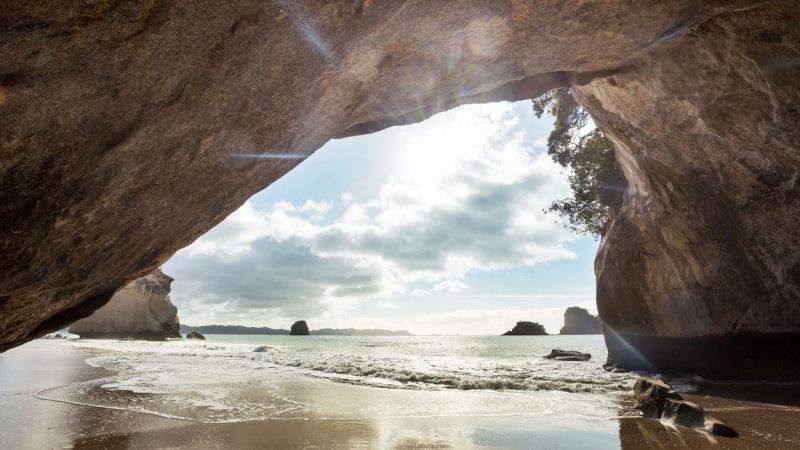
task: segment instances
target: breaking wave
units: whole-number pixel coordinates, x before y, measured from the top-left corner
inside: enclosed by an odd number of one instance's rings
[[[40,391],[37,395],[43,399],[103,408],[121,409],[173,418],[213,423],[270,419],[287,419],[348,414],[355,416],[385,414],[388,407],[397,415],[462,413],[497,414],[540,413],[564,407],[565,402],[581,403],[577,410],[590,410],[630,389],[636,377],[630,374],[608,373],[601,368],[602,357],[588,362],[558,362],[542,358],[550,349],[529,349],[525,340],[505,341],[488,338],[431,338],[390,342],[377,338],[326,340],[319,339],[289,340],[274,339],[266,346],[257,339],[252,342],[181,341],[155,342],[98,340],[72,342],[68,345],[90,350],[87,364],[113,371],[113,376]],[[385,389],[380,398],[393,397],[395,402],[374,402],[374,390],[351,390],[346,385]],[[413,401],[402,390],[418,392],[425,401]],[[341,395],[365,396],[362,400],[341,401]]]

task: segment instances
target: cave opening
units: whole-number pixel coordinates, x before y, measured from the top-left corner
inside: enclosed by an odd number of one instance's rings
[[[172,299],[179,309],[182,322],[193,325],[218,324],[282,327],[302,318],[319,328],[360,328],[401,329],[417,334],[500,334],[519,321],[541,322],[549,334],[559,334],[566,307],[577,306],[596,314],[593,262],[598,243],[597,236],[579,232],[551,208],[555,201],[573,197],[567,178],[572,172],[547,152],[555,117],[550,109],[536,113],[532,100],[463,105],[416,123],[331,141],[269,187],[254,196],[218,226],[181,251],[162,267],[173,278]],[[240,153],[237,158],[262,158],[258,153]],[[590,119],[583,132],[593,128]]]

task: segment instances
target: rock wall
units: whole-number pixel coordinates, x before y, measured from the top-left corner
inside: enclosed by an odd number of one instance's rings
[[[800,329],[796,175],[798,168],[798,1],[650,1],[594,0],[577,2],[520,0],[444,2],[372,0],[285,2],[250,0],[180,2],[176,0],[69,2],[17,2],[0,9],[0,260],[0,351],[14,346],[92,313],[128,282],[149,273],[300,161],[280,154],[308,155],[331,138],[369,132],[396,124],[413,122],[462,103],[531,98],[552,87],[569,86],[616,143],[629,185],[622,208],[606,236],[597,260],[598,308],[609,329],[610,355],[622,364],[635,365],[642,361],[668,368],[681,366],[663,358],[664,339],[740,337],[746,346],[766,337],[778,354]],[[637,350],[629,353],[613,336],[621,336]],[[754,367],[762,362],[746,352]]]
[[[567,308],[564,314],[564,325],[561,329],[559,334],[564,335],[602,334],[603,329],[601,320],[597,316],[591,315],[586,309],[575,306]]]
[[[800,141],[800,12],[797,1],[765,4],[717,15],[687,28],[649,53],[631,61],[628,68],[608,78],[576,89],[578,99],[617,144],[617,155],[629,184],[622,206],[605,237],[596,260],[598,310],[609,331],[607,338],[611,360],[628,367],[683,370],[715,377],[765,377],[798,379],[800,367],[794,355],[800,331]]]
[[[89,317],[79,320],[70,326],[69,332],[85,338],[98,337],[127,337],[157,339],[172,337],[181,337],[179,330],[180,327],[176,308],[169,299],[170,286],[173,279],[158,269],[151,274],[133,281],[118,291],[107,304],[92,313]]]

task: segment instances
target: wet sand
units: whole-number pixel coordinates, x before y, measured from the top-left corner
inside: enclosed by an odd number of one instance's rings
[[[619,404],[622,418],[603,420],[595,426],[570,424],[570,418],[509,416],[465,417],[452,416],[337,419],[311,418],[292,420],[266,420],[238,423],[205,424],[126,411],[97,408],[37,399],[34,394],[42,389],[109,376],[110,372],[85,365],[84,359],[92,355],[59,342],[40,340],[0,355],[0,448],[19,449],[64,448],[91,449],[140,448],[385,448],[611,448],[638,449],[663,448],[759,448],[782,449],[800,448],[800,395],[797,387],[718,386],[685,396],[705,407],[712,415],[732,426],[742,435],[738,439],[714,438],[699,432],[669,429],[656,420],[636,418],[631,415],[624,400]],[[378,388],[348,387],[341,392],[369,393],[375,402],[389,401],[404,393]]]
[[[669,427],[654,419],[620,419],[620,441],[622,449],[660,449],[683,448],[712,449],[800,449],[800,391],[799,387],[757,386],[708,386],[693,394],[683,394],[685,399],[701,405],[708,414],[731,426],[741,435],[737,438],[728,438],[713,436],[697,431]]]

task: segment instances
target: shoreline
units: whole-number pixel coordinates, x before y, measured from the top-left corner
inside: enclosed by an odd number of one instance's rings
[[[108,369],[87,365],[86,360],[106,353],[46,340],[0,355],[0,375],[3,379],[2,401],[6,407],[0,415],[5,427],[0,436],[0,448],[31,448],[63,446],[92,450],[103,448],[168,446],[178,448],[297,448],[311,446],[330,448],[438,448],[457,447],[525,448],[535,441],[545,448],[612,448],[637,449],[690,445],[697,448],[752,448],[768,444],[775,449],[800,446],[800,432],[794,424],[800,423],[800,390],[799,386],[767,387],[737,383],[713,383],[683,396],[688,400],[700,404],[712,415],[734,427],[741,434],[739,438],[711,438],[703,433],[686,429],[671,429],[656,420],[637,417],[623,398],[617,403],[617,414],[599,420],[587,430],[563,417],[536,418],[515,415],[465,416],[454,415],[405,417],[318,417],[276,418],[220,423],[209,423],[182,417],[170,417],[160,414],[46,398],[46,393],[59,387],[112,378],[117,375]],[[383,402],[414,392],[389,393],[375,387],[358,386],[354,387],[333,386],[335,391],[371,394]],[[37,363],[44,357],[59,358],[46,368]],[[509,430],[527,426],[526,432],[514,437]],[[567,393],[564,398],[579,398],[591,394]],[[15,411],[26,411],[26,418],[14,417]],[[320,386],[325,387],[335,383],[325,379]],[[124,394],[134,398],[145,394]]]

